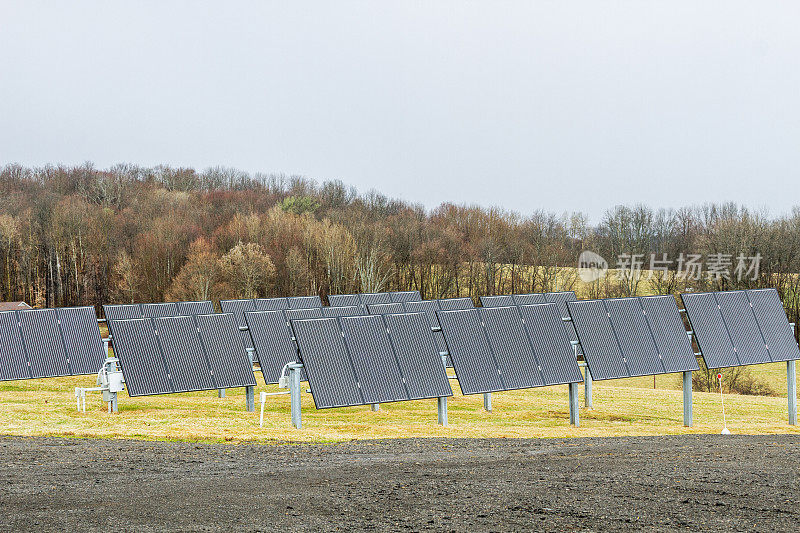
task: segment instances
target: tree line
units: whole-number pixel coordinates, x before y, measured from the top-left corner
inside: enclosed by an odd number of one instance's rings
[[[33,168],[8,163],[0,172],[0,300],[24,300],[39,307],[178,300],[241,298],[398,290],[419,290],[424,298],[576,290],[581,297],[625,296],[644,292],[675,293],[684,290],[717,290],[770,286],[778,288],[791,317],[797,320],[800,307],[797,288],[800,265],[800,209],[778,217],[732,204],[712,204],[657,210],[643,205],[613,207],[595,224],[582,212],[558,213],[536,210],[524,215],[500,209],[444,203],[433,209],[387,197],[376,191],[361,193],[339,181],[318,182],[301,176],[248,173],[220,166],[203,170],[162,166],[147,168],[124,164],[101,170],[88,163],[78,166],[51,165]],[[611,272],[591,282],[582,281],[576,269],[581,251],[590,249],[608,260]],[[730,263],[729,274],[688,276],[682,268],[689,256],[721,257]],[[733,273],[739,256],[760,257],[758,268],[740,279]],[[634,267],[624,273],[625,262],[639,263],[647,276],[636,276]],[[657,258],[660,269],[650,270]]]

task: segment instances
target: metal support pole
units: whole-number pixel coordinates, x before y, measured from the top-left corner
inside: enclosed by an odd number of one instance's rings
[[[793,359],[787,362],[787,381],[788,403],[788,419],[790,425],[797,425],[797,398],[796,375],[796,363]]]
[[[246,410],[249,412],[254,412],[255,410],[254,390],[254,386],[245,386],[246,402]]]
[[[218,389],[218,397],[221,398],[225,398],[226,396],[226,389]]]
[[[570,419],[570,423],[576,427],[580,427],[579,416],[579,394],[578,383],[571,383],[568,385],[569,389],[569,399]]]
[[[692,396],[692,371],[683,371],[683,423],[685,427],[692,427],[693,423]]]
[[[380,404],[371,404],[370,407],[371,411],[376,412],[380,411]]]
[[[302,364],[295,363],[288,366],[289,374],[290,399],[291,411],[291,418],[293,426],[298,429],[302,429],[301,410],[301,396],[302,392],[301,385],[301,374]]]
[[[484,406],[484,410],[488,412],[492,412],[492,398],[491,393],[485,393],[483,394]]]
[[[107,359],[110,355],[110,340],[108,339],[103,339],[103,346]]]
[[[447,397],[438,397],[437,400],[438,424],[444,426],[448,426],[447,401]]]
[[[111,396],[111,400],[109,403],[109,412],[116,413],[118,413],[118,402],[117,393],[111,393],[110,396]]]
[[[584,385],[585,407],[586,409],[590,410],[593,408],[592,387],[592,377],[588,365],[584,366]]]

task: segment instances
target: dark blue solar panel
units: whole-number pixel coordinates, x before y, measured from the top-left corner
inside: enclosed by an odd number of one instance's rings
[[[732,342],[741,364],[745,365],[771,362],[767,348],[746,293],[742,291],[716,292],[715,297]]]
[[[640,297],[641,304],[646,314],[648,324],[652,333],[666,371],[667,373],[698,370],[699,366],[677,306],[674,297],[669,296]]]
[[[18,317],[15,311],[7,311],[5,312],[0,312],[0,381],[7,380],[28,379],[31,377],[28,362],[23,343],[20,330]]]
[[[423,312],[428,319],[429,323],[432,328],[439,328],[439,322],[435,312],[439,310],[438,300],[425,300],[423,301],[414,301],[404,303],[405,310],[408,312]],[[441,330],[434,333],[434,337],[437,347],[441,354],[447,352],[447,347]]]
[[[622,352],[617,341],[608,313],[602,300],[585,300],[581,301],[569,302],[568,309],[582,346],[586,362],[594,379],[599,380],[627,377],[630,375]]]
[[[217,388],[215,384],[201,340],[194,317],[188,316],[179,317],[162,317],[153,319],[153,325],[157,331],[162,352],[169,376],[173,384],[174,392],[209,390]]]
[[[66,376],[71,374],[66,352],[55,309],[39,309],[35,310],[17,311],[20,324],[20,330],[33,378]]]
[[[374,315],[394,313],[401,313],[405,312],[404,304],[400,303],[389,303],[385,304],[377,304],[367,305],[368,313]]]
[[[559,310],[555,304],[520,305],[518,309],[525,323],[525,327],[540,367],[543,381],[545,385],[549,385],[582,382],[582,375],[578,366],[576,357]]]
[[[458,298],[442,299],[438,300],[439,308],[444,311],[473,309],[474,305],[471,298],[463,297],[465,298]]]
[[[207,314],[214,314],[215,312],[212,301],[193,301],[189,302],[176,302],[178,313],[176,314],[183,316],[193,316]]]
[[[284,365],[292,361],[297,361],[298,357],[296,344],[292,339],[291,331],[288,326],[286,317],[283,311],[262,311],[244,313],[246,318],[254,346],[258,355],[263,376],[266,383],[277,383]]]
[[[287,320],[308,319],[319,318],[323,318],[323,312],[322,308],[310,308],[306,309],[292,309],[285,311],[285,313]]]
[[[449,353],[463,394],[472,394],[499,391],[505,388],[476,308],[471,310],[441,311],[437,313],[447,344]]]
[[[146,303],[141,305],[142,316],[146,318],[167,317],[178,316],[178,306],[174,303]]]
[[[382,403],[410,399],[382,317],[374,316],[353,316],[340,318],[340,324],[356,376],[359,382],[364,403]]]
[[[113,320],[130,319],[143,318],[141,307],[139,304],[120,304],[118,305],[103,305],[104,315],[107,320]]]
[[[404,377],[407,390],[410,399],[415,399],[451,396],[452,391],[446,374],[427,318],[424,313],[386,314],[384,318],[396,354],[399,366]]]
[[[295,320],[293,325],[303,362],[311,387],[315,405],[318,409],[344,406],[359,405],[366,403],[363,398],[337,319],[325,319]]]
[[[341,295],[329,295],[328,299],[330,306],[358,306],[362,305],[361,299],[360,299],[358,294],[343,294]]]
[[[540,293],[533,293],[529,294],[517,294],[512,296],[514,301],[515,305],[528,305],[541,304],[548,303],[544,295]]]
[[[255,299],[254,304],[257,311],[270,311],[285,310],[290,308],[289,301],[287,298],[265,298],[263,299]]]
[[[322,308],[322,316],[326,318],[353,316],[362,316],[366,314],[364,306],[343,306],[341,307],[326,307]]]
[[[244,316],[245,312],[256,310],[255,305],[253,300],[220,300],[220,306],[223,313],[230,313],[234,315],[238,326],[243,327],[247,325]],[[244,343],[246,348],[253,348],[249,333],[246,331],[241,331],[240,335]]]
[[[786,316],[785,310],[776,289],[759,289],[747,291],[756,319],[769,351],[772,361],[783,361],[800,359],[800,352],[791,327]]]
[[[498,295],[496,296],[480,296],[481,305],[486,308],[497,307],[505,307],[517,305],[516,304],[512,295]]]
[[[297,296],[289,297],[288,300],[290,309],[301,309],[318,308],[322,307],[322,303],[321,298],[317,295],[312,295],[310,296]]]
[[[741,364],[729,334],[719,306],[713,293],[688,293],[681,295],[692,329],[706,365],[709,369],[736,366]]]
[[[381,304],[387,304],[392,302],[391,297],[389,293],[362,293],[360,296],[362,305]]]
[[[201,340],[206,351],[209,365],[213,374],[216,387],[224,389],[256,385],[250,360],[240,336],[238,327],[232,314],[208,314],[195,316]]]
[[[398,292],[394,292],[390,293],[391,301],[394,303],[403,303],[415,301],[421,301],[422,299],[419,291],[402,291]]]
[[[60,324],[70,368],[73,375],[92,374],[97,373],[103,365],[106,355],[94,308],[89,307],[56,308],[56,314]]]
[[[649,328],[644,310],[638,297],[629,298],[609,299],[604,301],[621,352],[624,358],[631,377],[665,373],[665,368],[661,360],[659,351],[656,346],[654,338]]]
[[[131,319],[110,321],[110,326],[115,339],[114,346],[114,353],[119,360],[124,374],[126,387],[130,396],[138,396],[171,393],[174,389],[167,372],[157,334],[151,319]]]
[[[480,313],[493,355],[506,390],[543,386],[544,383],[537,359],[530,342],[521,316],[516,307],[481,308]]]

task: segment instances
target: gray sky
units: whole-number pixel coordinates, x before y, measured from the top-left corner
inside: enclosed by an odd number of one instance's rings
[[[120,162],[205,167],[224,164],[249,171],[297,173],[318,179],[340,179],[365,191],[371,188],[431,207],[444,201],[496,205],[521,212],[582,210],[596,220],[614,204],[643,202],[655,207],[672,207],[709,201],[736,201],[780,215],[798,203],[800,137],[800,2],[395,2],[38,2],[1,0],[0,7],[0,164],[80,163],[89,159],[102,168]]]

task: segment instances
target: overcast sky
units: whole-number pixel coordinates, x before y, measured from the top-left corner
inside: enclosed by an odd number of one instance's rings
[[[581,210],[596,220],[613,204],[642,202],[658,208],[716,201],[736,201],[780,215],[800,202],[800,2],[569,2],[393,2],[163,2],[0,2],[0,7],[0,164],[80,163],[89,160],[103,168],[119,162],[204,167],[222,165],[253,171],[300,174],[320,180],[339,179],[364,191],[372,189],[431,207],[445,201],[499,206],[520,212]]]

